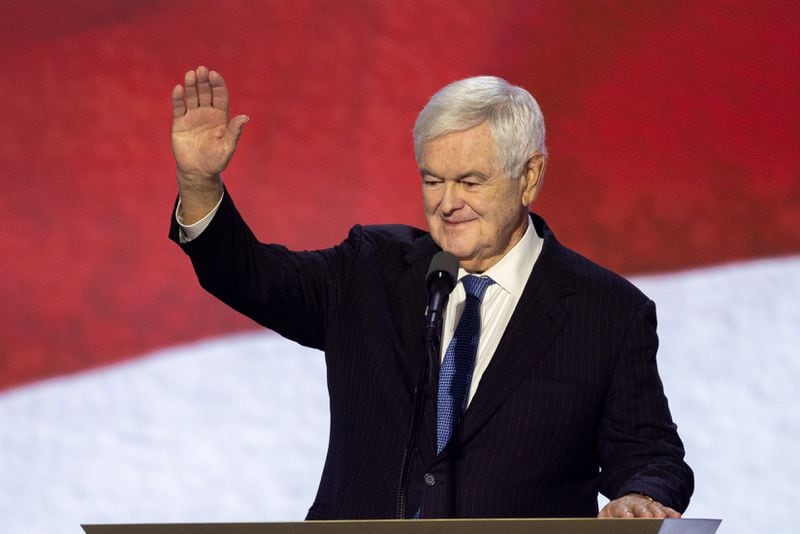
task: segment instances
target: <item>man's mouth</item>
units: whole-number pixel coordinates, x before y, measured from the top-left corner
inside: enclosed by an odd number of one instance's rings
[[[455,228],[466,224],[473,221],[473,219],[467,220],[450,220],[442,219],[442,221],[445,227],[451,228]]]

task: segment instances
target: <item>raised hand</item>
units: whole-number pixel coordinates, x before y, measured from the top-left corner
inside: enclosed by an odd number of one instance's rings
[[[184,85],[176,85],[172,91],[173,126],[172,131],[172,147],[177,166],[178,181],[184,213],[190,212],[190,219],[195,219],[195,213],[200,216],[217,202],[222,189],[219,175],[225,168],[233,155],[243,126],[249,119],[244,115],[239,115],[229,120],[229,97],[227,88],[221,74],[201,66],[195,70],[186,72]]]

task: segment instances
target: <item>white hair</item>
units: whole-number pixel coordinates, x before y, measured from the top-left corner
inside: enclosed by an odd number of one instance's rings
[[[529,92],[500,78],[492,76],[478,76],[453,82],[436,92],[420,113],[414,127],[414,146],[416,161],[420,163],[423,147],[427,142],[447,134],[470,129],[486,121],[496,144],[498,155],[504,171],[511,178],[517,178],[522,175],[531,156],[537,153],[546,156],[544,119],[538,103]]]

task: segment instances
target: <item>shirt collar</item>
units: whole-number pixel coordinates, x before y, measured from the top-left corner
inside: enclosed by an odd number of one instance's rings
[[[515,298],[520,298],[536,261],[542,250],[543,240],[537,233],[530,216],[528,216],[528,226],[520,241],[493,266],[482,274],[493,279],[496,285]],[[458,276],[459,280],[470,273],[459,267]]]

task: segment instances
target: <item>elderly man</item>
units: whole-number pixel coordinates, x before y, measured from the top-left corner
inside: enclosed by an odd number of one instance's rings
[[[654,304],[628,282],[562,246],[541,218],[528,210],[541,186],[546,159],[544,121],[532,95],[495,77],[476,77],[456,82],[438,91],[421,112],[413,133],[429,232],[403,226],[356,226],[342,243],[325,251],[297,252],[258,242],[239,215],[220,177],[234,151],[247,116],[228,117],[228,91],[220,74],[200,66],[173,89],[173,148],[177,164],[179,195],[170,235],[190,257],[202,286],[235,309],[292,340],[325,351],[331,412],[330,444],[317,496],[307,515],[309,519],[416,517],[554,517],[598,515],[597,492],[610,498],[600,517],[680,517],[693,490],[693,477],[671,417],[656,366],[657,335]],[[427,270],[433,256],[444,249],[458,259],[458,281],[444,309],[439,378],[420,385],[427,360],[423,338]]]

